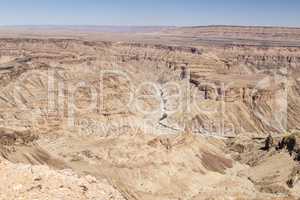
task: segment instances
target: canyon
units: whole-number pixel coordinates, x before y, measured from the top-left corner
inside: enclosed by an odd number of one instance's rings
[[[300,136],[300,28],[262,27],[208,26],[204,27],[153,27],[149,28],[81,27],[0,27],[0,156],[0,172],[10,186],[6,188],[0,188],[0,199],[95,199],[160,200],[189,199],[193,200],[210,199],[300,199]]]

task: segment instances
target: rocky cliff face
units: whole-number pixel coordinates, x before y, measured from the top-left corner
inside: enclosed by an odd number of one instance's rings
[[[198,121],[194,126],[198,130],[206,126],[213,126],[234,127],[231,133],[254,132],[265,133],[269,132],[280,133],[284,128],[293,129],[298,128],[299,117],[290,110],[298,109],[297,100],[299,96],[297,75],[299,70],[299,53],[297,48],[223,47],[201,47],[195,48],[140,44],[96,42],[87,42],[75,40],[4,39],[1,42],[1,74],[2,80],[1,108],[15,108],[16,112],[8,112],[2,119],[7,122],[7,117],[13,113],[17,121],[23,113],[16,107],[18,102],[27,108],[38,109],[40,113],[48,110],[50,94],[48,90],[53,89],[54,96],[57,100],[59,94],[57,82],[68,86],[83,81],[87,84],[91,84],[97,93],[97,106],[93,111],[102,116],[98,106],[102,94],[104,99],[103,104],[106,109],[124,107],[119,116],[131,117],[149,119],[151,126],[161,126],[160,119],[164,114],[165,126],[180,130],[184,129],[181,122],[188,119],[184,116],[189,115],[188,121]],[[91,88],[77,100],[78,105],[91,99]],[[113,71],[111,76],[105,77],[104,87],[100,87],[101,73],[105,70]],[[183,109],[172,112],[181,100],[185,101],[190,110]],[[154,99],[135,99],[139,94],[141,88],[143,93],[152,95]],[[169,98],[168,93],[176,93],[176,86],[182,94],[179,98]],[[67,120],[68,116],[66,116],[68,105],[60,105],[63,110],[61,118]],[[49,71],[54,74],[54,86],[49,85]],[[109,95],[101,92],[101,88],[105,91],[118,90],[117,94]],[[67,103],[68,95],[62,95],[60,101]],[[62,94],[70,93],[70,88],[63,88]],[[136,102],[143,104],[141,109],[137,109]],[[32,77],[24,76],[32,72],[36,73]],[[23,89],[15,91],[16,84]],[[210,107],[210,113],[201,107]],[[40,118],[44,118],[49,114],[45,113]],[[123,77],[119,76],[115,73],[123,73]],[[148,110],[146,116],[142,111]],[[36,74],[40,72],[46,76]],[[135,105],[130,98],[131,94]],[[202,123],[210,121],[207,125]],[[57,119],[57,123],[63,122]],[[164,93],[162,98],[160,92]]]

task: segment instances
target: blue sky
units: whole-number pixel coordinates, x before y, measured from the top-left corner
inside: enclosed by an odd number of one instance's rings
[[[300,27],[300,0],[0,0],[0,25],[148,25],[173,25],[180,26],[203,25],[258,25],[281,26],[296,26]]]

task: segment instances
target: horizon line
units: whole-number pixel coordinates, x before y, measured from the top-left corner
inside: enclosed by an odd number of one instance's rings
[[[66,25],[60,24],[30,24],[24,25],[18,24],[6,25],[0,24],[0,27],[52,27],[102,27],[116,27],[137,28],[155,28],[153,27],[162,28],[168,28],[166,27],[173,28],[195,28],[216,27],[232,27],[253,28],[289,28],[300,29],[300,26],[294,26],[274,25],[241,25],[221,24],[200,25],[106,25],[86,24],[81,24],[83,25],[77,24],[64,24]]]

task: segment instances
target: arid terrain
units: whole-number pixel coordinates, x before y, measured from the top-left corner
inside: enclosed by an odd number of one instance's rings
[[[78,27],[48,26],[0,27],[0,199],[6,200],[25,199],[41,199],[149,200],[300,200],[300,28],[218,26],[196,27]]]

